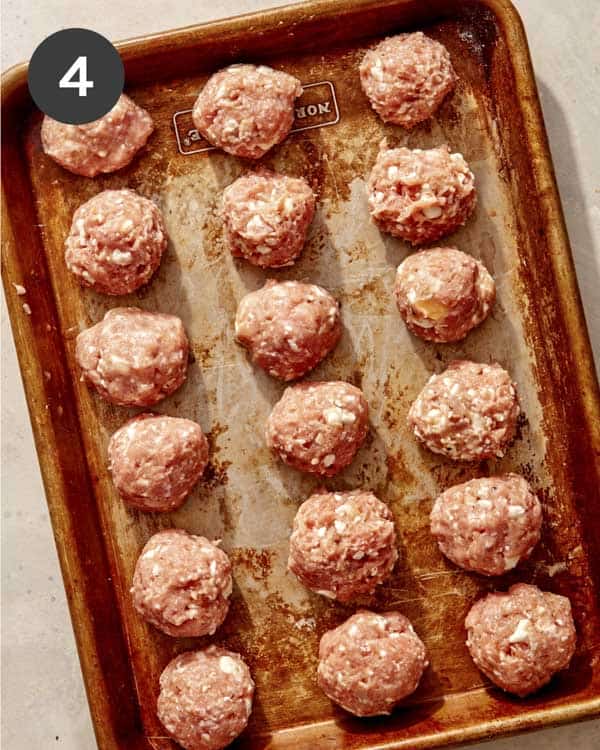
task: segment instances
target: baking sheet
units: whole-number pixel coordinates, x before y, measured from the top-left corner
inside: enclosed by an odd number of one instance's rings
[[[424,29],[448,47],[460,79],[456,93],[444,103],[435,120],[410,132],[380,123],[359,88],[358,62],[375,37],[317,52],[269,58],[268,64],[296,75],[307,86],[292,136],[260,161],[271,169],[308,178],[319,198],[318,208],[304,253],[294,268],[267,273],[232,258],[224,246],[217,211],[222,188],[253,166],[205,146],[189,122],[189,110],[208,73],[131,87],[127,92],[153,115],[157,129],[140,159],[119,173],[90,181],[67,174],[40,152],[39,116],[33,115],[24,136],[32,186],[76,399],[81,428],[133,672],[145,734],[156,748],[172,747],[154,714],[159,673],[173,654],[208,643],[208,639],[172,640],[143,623],[130,606],[128,590],[137,555],[151,534],[173,525],[220,540],[234,561],[234,590],[230,614],[213,641],[243,652],[258,686],[255,709],[240,747],[268,747],[281,733],[334,719],[342,728],[344,747],[369,747],[372,729],[400,738],[400,725],[434,719],[444,701],[487,702],[486,682],[471,662],[464,643],[463,617],[479,594],[521,580],[572,595],[581,636],[573,670],[557,679],[541,700],[561,699],[581,686],[581,669],[598,649],[597,610],[593,606],[593,584],[575,497],[556,490],[556,445],[548,456],[548,442],[560,440],[540,403],[544,386],[535,352],[531,277],[522,249],[513,178],[482,61],[482,31],[476,24],[451,20]],[[306,591],[285,568],[291,522],[298,506],[321,482],[283,466],[267,452],[262,427],[284,386],[252,366],[232,335],[236,304],[246,292],[259,288],[267,278],[310,281],[325,286],[341,301],[344,332],[339,346],[308,378],[346,380],[362,388],[370,405],[371,430],[351,467],[322,485],[338,489],[368,487],[392,507],[399,535],[400,559],[390,580],[360,605],[379,609],[397,608],[410,618],[427,647],[431,664],[416,692],[395,719],[358,722],[331,705],[314,684],[319,636],[354,611]],[[176,314],[183,320],[194,354],[185,386],[156,407],[156,411],[197,420],[209,436],[212,457],[206,474],[182,509],[172,514],[149,515],[127,509],[117,496],[106,470],[106,446],[111,433],[135,412],[104,403],[79,382],[73,353],[76,335],[118,304]],[[380,233],[369,220],[364,183],[383,137],[392,145],[426,148],[445,142],[464,155],[475,173],[479,199],[473,218],[446,241],[482,260],[495,278],[498,296],[491,317],[464,341],[454,345],[431,345],[410,335],[398,315],[392,295],[395,268],[410,251],[406,244]],[[473,477],[508,471],[524,473],[539,494],[545,513],[543,538],[529,561],[510,574],[492,581],[466,574],[445,561],[428,531],[428,514],[435,496],[447,486]],[[421,449],[406,427],[407,410],[431,373],[440,371],[454,358],[501,362],[517,382],[522,411],[517,438],[504,459],[459,465]],[[81,290],[64,266],[62,246],[74,209],[102,189],[129,187],[156,201],[164,213],[170,242],[158,274],[147,287],[119,300]],[[307,747],[315,742],[299,733],[289,747]]]

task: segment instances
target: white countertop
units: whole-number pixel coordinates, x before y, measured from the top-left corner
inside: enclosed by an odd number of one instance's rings
[[[2,704],[2,747],[6,750],[44,750],[55,747],[67,750],[92,750],[96,748],[45,501],[5,305],[2,300]],[[600,363],[600,153],[598,146],[600,58],[600,2],[596,0],[514,0],[524,19],[531,49],[597,367]],[[92,28],[115,40],[283,4],[281,0],[176,0],[105,0],[96,3],[79,0],[4,0],[2,12],[2,70],[29,57],[41,39],[60,28],[78,26]],[[600,747],[600,719],[486,744],[486,750],[593,750]]]

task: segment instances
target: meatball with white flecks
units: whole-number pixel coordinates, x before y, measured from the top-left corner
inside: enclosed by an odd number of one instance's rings
[[[161,512],[173,511],[180,507],[205,470],[208,460],[208,442],[200,426],[191,420],[154,414],[142,414],[130,420],[112,435],[108,445],[109,468],[114,483],[122,499],[129,505],[144,511]]]
[[[524,697],[536,691],[549,682],[555,673],[567,667],[576,649],[576,634],[569,598],[542,591],[536,586],[520,583],[512,586],[507,593],[492,593],[476,602],[470,610],[464,623],[467,633],[467,647],[477,667],[495,684],[506,691]]]
[[[183,653],[171,661],[160,676],[160,691],[157,703],[157,716],[171,737],[186,750],[223,750],[243,731],[246,726],[252,710],[254,685],[249,669],[240,655],[234,652],[213,645],[198,651]]]
[[[221,70],[211,76],[201,91],[193,107],[192,117],[195,127],[213,145],[235,156],[251,159],[257,159],[286,138],[293,124],[295,115],[294,103],[303,91],[300,81],[287,73],[263,65],[237,64]]]
[[[248,350],[254,362],[271,375],[285,381],[297,379],[316,367],[337,344],[341,335],[341,325],[338,302],[328,291],[319,286],[295,281],[277,282],[270,280],[261,289],[246,295],[239,304],[235,321],[236,340]]]
[[[100,396],[111,403],[124,406],[152,406],[172,393],[183,384],[187,375],[189,344],[181,320],[173,315],[147,312],[136,308],[114,308],[109,310],[101,321],[78,334],[76,345],[76,359],[82,373],[82,378],[97,391]]]
[[[387,148],[384,141],[367,182],[369,211],[373,219],[382,230],[413,244],[420,245],[433,242],[453,232],[466,223],[476,204],[474,176],[461,153],[451,153],[447,145],[429,149]]]
[[[440,549],[452,562],[467,570],[487,575],[500,575],[512,569],[521,561],[529,557],[540,538],[542,518],[541,505],[525,479],[515,473],[506,475],[476,479],[449,488],[437,498],[430,516],[431,533],[437,541]]]
[[[301,505],[294,520],[290,543],[288,567],[306,587],[326,597],[345,602],[362,595],[369,595],[390,576],[398,556],[393,516],[388,507],[370,492],[360,491],[334,493],[324,492],[313,495]]]
[[[441,247],[422,251],[409,256],[398,267],[394,290],[398,308],[407,326],[412,333],[425,340],[440,343],[455,342],[461,340],[487,317],[495,300],[495,284],[487,270],[481,262],[455,248]]]
[[[398,612],[377,613],[361,610],[337,627],[325,633],[320,640],[317,679],[319,686],[330,699],[354,715],[364,717],[391,713],[396,704],[415,691],[428,664],[425,646],[414,630],[409,620]]]
[[[267,446],[284,462],[297,470],[324,476],[333,476],[351,463],[356,453],[364,441],[368,430],[368,405],[361,390],[343,381],[326,382],[307,382],[288,387],[273,408],[267,422],[266,433]]]
[[[242,258],[259,267],[278,268],[292,265],[301,253],[305,243],[308,229],[315,212],[315,195],[306,180],[263,170],[240,177],[223,191],[222,212],[225,237],[233,256]]]
[[[455,88],[456,76],[448,51],[443,45],[419,32],[407,34],[400,34],[384,40],[366,53],[359,68],[362,87],[373,108],[385,122],[397,124],[409,129],[432,116],[445,98]]]
[[[154,203],[129,189],[103,191],[79,207],[74,214],[70,231],[65,243],[65,259],[67,267],[78,279],[81,284],[110,295],[121,295],[131,293],[147,282],[157,269],[167,245],[167,237],[162,215]]]
[[[431,377],[410,408],[408,416],[408,423],[417,438],[434,453],[442,454],[459,461],[471,461],[503,456],[506,449],[515,436],[520,409],[515,385],[510,376],[499,364],[485,364],[462,360],[457,360],[450,363],[445,371]]]
[[[148,112],[140,107],[123,93],[111,110],[98,120],[88,123],[76,125],[59,122],[46,115],[41,126],[41,139],[44,152],[63,167],[73,173],[87,177],[93,177],[102,173],[111,173],[124,167],[130,163],[136,154],[146,143],[154,128],[152,119]]]
[[[191,535],[181,529],[170,529],[156,534],[147,542],[136,564],[131,591],[133,603],[138,613],[148,622],[163,632],[173,637],[194,637],[213,634],[222,623],[227,615],[232,587],[231,563],[226,553],[204,537]]]

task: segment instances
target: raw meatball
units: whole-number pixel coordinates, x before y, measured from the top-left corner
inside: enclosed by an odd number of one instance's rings
[[[318,684],[328,697],[348,711],[358,716],[370,716],[390,713],[399,701],[414,692],[428,663],[424,644],[416,634],[409,620],[398,612],[386,612],[381,614],[360,610],[335,629],[328,631],[322,636],[319,647]]]
[[[455,360],[442,373],[431,377],[409,410],[408,422],[415,434],[431,451],[462,461],[481,460],[494,457],[502,457],[509,443],[515,438],[517,420],[520,410],[515,385],[506,371],[498,364],[485,364],[462,360]]]
[[[146,143],[154,128],[153,122],[148,112],[137,105],[127,96],[122,94],[112,109],[105,115],[96,121],[79,125],[66,124],[55,120],[46,115],[42,123],[41,138],[44,152],[66,169],[76,174],[88,177],[94,177],[101,173],[111,173],[124,167],[130,163],[136,154]]]
[[[188,361],[189,345],[181,320],[176,316],[143,311],[137,308],[113,308],[106,313],[103,320],[79,334],[76,343],[76,359],[82,371],[82,376],[106,401],[123,406],[149,406],[155,404],[179,388],[186,379]]]
[[[456,77],[447,48],[420,32],[408,34],[402,34],[386,39],[366,53],[360,65],[360,76],[362,87],[372,106],[384,122],[391,122],[409,129],[432,116],[448,93],[455,88]]]
[[[345,382],[333,381],[329,382],[306,382],[287,388],[280,399],[275,405],[267,421],[266,434],[267,445],[287,464],[298,470],[319,475],[332,476],[338,473],[351,462],[366,436],[368,428],[368,405],[361,390]]]
[[[186,750],[221,750],[230,744],[245,728],[252,710],[254,684],[247,666],[239,654],[216,646],[210,646],[199,651],[183,653],[171,661],[162,673],[160,679],[160,691],[157,703],[157,716],[171,737]]]
[[[103,191],[79,207],[74,214],[70,232],[65,243],[65,259],[68,269],[77,276],[80,283],[102,293],[113,295],[119,295],[131,293],[147,282],[159,266],[162,255],[167,245],[167,236],[161,213],[154,203],[129,189]]]
[[[526,480],[515,474],[508,474],[503,476],[475,479],[448,489],[438,497],[431,513],[431,533],[435,537],[442,552],[456,564],[465,569],[487,575],[500,575],[514,568],[520,561],[529,557],[540,538],[542,517],[541,506]]]
[[[369,209],[372,217],[382,230],[416,245],[433,242],[463,226],[475,207],[476,197],[473,174],[460,152],[451,154],[447,144],[427,150],[405,148],[388,149],[384,141],[367,183]]]
[[[129,505],[145,511],[165,512],[175,510],[180,507],[206,468],[208,457],[208,442],[200,426],[192,420],[152,414],[142,414],[130,420],[112,435],[108,448],[109,466],[113,481],[120,495]]]
[[[181,529],[172,529],[157,533],[147,542],[136,564],[131,591],[134,606],[140,615],[148,622],[166,634],[175,637],[191,637],[212,635],[225,619],[229,608],[229,600],[232,590],[231,562],[225,552],[204,537],[191,535]]]
[[[235,321],[235,332],[237,341],[248,349],[254,362],[273,376],[288,381],[301,377],[318,365],[336,345],[341,335],[341,326],[338,302],[328,291],[316,285],[292,281],[278,283],[271,280],[260,290],[248,294],[240,301]]]
[[[289,568],[307,588],[330,598],[345,602],[362,595],[369,595],[390,575],[398,556],[393,518],[390,509],[370,492],[360,490],[352,492],[330,493],[325,492],[313,495],[301,505],[294,520],[293,530],[290,540]]]
[[[233,255],[245,259],[255,266],[274,268],[292,266],[304,247],[308,228],[314,216],[315,208],[315,197],[308,183],[302,178],[290,177],[265,170],[240,177],[229,186],[223,192],[222,213],[226,240]]]
[[[536,691],[548,682],[556,672],[567,667],[575,651],[576,635],[569,598],[542,591],[535,586],[519,583],[511,587],[507,593],[492,593],[475,603],[466,617],[467,646],[476,665],[490,680],[504,690],[522,697]]]
[[[235,156],[252,159],[258,159],[274,146],[284,140],[291,128],[295,118],[294,103],[303,91],[300,81],[289,74],[260,65],[237,64],[219,71],[210,78],[200,93],[193,109],[192,118],[195,126],[211,144]]]
[[[481,262],[454,248],[441,247],[422,251],[406,258],[398,268],[394,290],[399,311],[409,329],[416,335],[426,340],[442,343],[459,341],[486,318],[495,299],[495,283]]]

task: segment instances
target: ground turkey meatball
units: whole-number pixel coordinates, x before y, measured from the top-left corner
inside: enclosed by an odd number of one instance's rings
[[[448,93],[455,88],[456,77],[447,48],[420,32],[408,34],[402,34],[386,39],[366,53],[360,65],[360,76],[362,87],[372,106],[384,122],[391,122],[409,129],[432,116]]]
[[[503,456],[507,447],[515,436],[517,419],[520,411],[515,385],[506,371],[498,364],[485,364],[462,360],[452,361],[444,372],[431,377],[409,410],[408,422],[416,437],[432,451],[460,461],[471,461]]]
[[[41,129],[41,139],[44,152],[66,169],[76,174],[88,177],[94,177],[101,173],[111,173],[124,167],[130,163],[136,154],[146,143],[154,128],[153,122],[148,112],[138,106],[127,96],[122,94],[112,109],[100,119],[89,123],[77,125],[61,123],[45,115]]]
[[[476,665],[491,681],[504,690],[522,697],[536,691],[549,682],[555,673],[567,667],[575,651],[576,635],[569,598],[542,591],[535,586],[519,583],[511,587],[507,593],[492,593],[475,603],[466,617],[467,646]]]
[[[114,484],[124,501],[140,510],[160,512],[173,511],[180,507],[206,468],[208,457],[208,442],[200,426],[192,420],[152,414],[142,414],[130,420],[112,435],[108,448],[109,466]]]
[[[160,679],[160,691],[157,703],[157,716],[172,738],[186,750],[221,750],[229,745],[245,728],[252,710],[254,684],[249,669],[239,654],[216,646],[210,646],[199,651],[183,653],[171,661],[162,673]]]
[[[540,538],[542,515],[540,503],[525,479],[515,474],[477,479],[449,488],[438,497],[430,515],[431,531],[444,555],[464,569],[486,575],[500,575],[514,568],[520,561],[529,557]]]
[[[254,362],[273,376],[288,381],[301,377],[318,365],[337,344],[341,335],[341,326],[338,302],[328,291],[316,285],[292,281],[278,283],[271,280],[260,290],[248,294],[240,301],[235,321],[236,340],[248,349]]]
[[[181,320],[176,316],[143,311],[137,308],[113,308],[107,312],[102,321],[79,333],[76,344],[76,359],[82,371],[82,376],[106,401],[123,406],[149,406],[155,404],[179,388],[186,379],[188,361],[189,345]]]
[[[325,633],[320,640],[317,678],[319,686],[329,698],[346,710],[358,716],[371,716],[390,713],[398,702],[414,692],[428,663],[424,644],[416,634],[409,620],[398,612],[388,612],[381,614],[360,610],[336,628]]]
[[[495,283],[481,262],[454,248],[441,247],[422,251],[407,257],[398,268],[394,290],[399,311],[411,332],[425,340],[443,343],[459,341],[486,318],[495,300]]]
[[[308,183],[302,178],[295,178],[263,170],[240,177],[224,190],[222,208],[225,237],[233,256],[245,259],[255,266],[275,268],[293,265],[303,249],[308,229],[315,213],[315,197]]]
[[[267,421],[266,434],[267,445],[287,464],[298,470],[319,475],[332,476],[338,473],[351,462],[366,436],[368,428],[368,406],[363,394],[359,389],[345,382],[334,381],[330,382],[305,382],[287,388],[280,399],[275,405]]]
[[[382,230],[411,243],[417,245],[433,242],[451,233],[466,223],[475,206],[476,196],[473,174],[460,153],[451,153],[447,144],[427,150],[405,148],[388,149],[384,142],[368,179],[367,185],[369,209],[372,217]]]
[[[105,190],[82,205],[74,214],[70,232],[65,243],[65,259],[68,269],[75,274],[82,285],[94,288],[98,292],[113,295],[119,295],[131,293],[147,282],[159,266],[162,255],[167,245],[167,236],[161,213],[154,203],[130,190]]]
[[[314,494],[300,506],[294,521],[290,544],[288,567],[307,588],[330,598],[345,602],[362,595],[369,595],[390,575],[398,556],[393,518],[390,509],[370,492],[360,490],[352,492]]]
[[[251,159],[257,159],[286,138],[293,124],[295,115],[294,104],[303,91],[300,81],[289,74],[260,65],[237,64],[219,71],[211,76],[197,98],[193,110],[192,117],[195,127],[211,144],[235,156]]]
[[[191,637],[212,635],[222,623],[227,615],[232,587],[231,564],[227,555],[220,548],[203,537],[191,535],[181,529],[172,529],[157,533],[147,542],[136,564],[131,591],[134,606],[140,615],[148,622],[166,634],[175,637]]]

